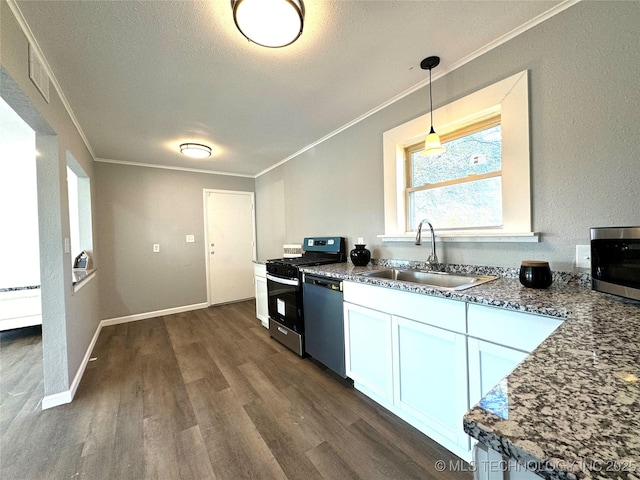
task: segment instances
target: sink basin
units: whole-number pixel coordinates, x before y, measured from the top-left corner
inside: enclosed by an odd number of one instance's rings
[[[495,280],[497,276],[464,274],[426,271],[408,269],[387,269],[361,273],[362,276],[402,281],[420,284],[448,290],[463,290],[484,283]]]

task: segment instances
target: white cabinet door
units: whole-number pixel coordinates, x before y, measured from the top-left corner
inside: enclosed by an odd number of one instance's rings
[[[266,278],[256,276],[255,279],[256,310],[256,314],[257,318],[261,320],[262,325],[266,328],[268,328],[268,304],[267,283]]]
[[[469,383],[469,394],[471,407],[477,403],[521,362],[528,356],[528,353],[473,338],[468,338]]]
[[[469,450],[469,438],[462,428],[462,418],[468,408],[466,339],[464,335],[445,330],[404,318],[393,316],[392,320],[393,330],[394,378],[394,404],[402,410],[431,429],[433,434],[466,450]]]
[[[256,317],[261,320],[262,325],[266,328],[268,328],[268,298],[266,276],[266,264],[256,263],[254,265],[254,271],[256,310]]]
[[[354,380],[354,387],[376,400],[382,402],[393,402],[393,396],[391,330],[391,315],[345,302],[344,307],[345,341],[346,370],[347,376]]]

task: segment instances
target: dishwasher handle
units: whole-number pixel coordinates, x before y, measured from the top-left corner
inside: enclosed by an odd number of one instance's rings
[[[317,276],[309,275],[305,275],[305,283],[332,290],[338,291],[342,291],[342,286],[343,284],[341,280],[336,279]]]

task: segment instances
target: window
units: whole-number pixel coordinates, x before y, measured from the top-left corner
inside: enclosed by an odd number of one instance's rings
[[[90,179],[79,164],[71,154],[67,151],[67,179],[70,234],[70,250],[72,267],[76,256],[85,250],[92,254],[93,246]]]
[[[502,178],[501,133],[500,116],[495,116],[444,136],[441,139],[447,150],[444,154],[434,157],[424,156],[424,143],[405,148],[406,168],[406,205],[408,230],[416,230],[419,222],[425,218],[441,229],[482,228],[502,227]]]
[[[380,236],[385,241],[408,241],[414,238],[413,232],[420,220],[427,219],[432,223],[440,239],[446,241],[538,241],[538,236],[531,231],[531,209],[529,147],[528,78],[527,71],[523,71],[433,111],[435,127],[450,151],[434,159],[421,159],[419,151],[430,126],[428,113],[388,131],[383,134],[385,234]],[[499,138],[500,156],[496,152],[495,147],[486,145],[488,151],[478,150],[474,153],[462,153],[480,137],[483,143],[492,137]],[[417,156],[411,161],[407,161],[407,151]],[[445,168],[441,162],[446,158],[449,163]]]

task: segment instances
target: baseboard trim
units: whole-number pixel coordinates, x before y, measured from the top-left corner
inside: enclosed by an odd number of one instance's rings
[[[207,302],[195,304],[161,310],[125,316],[102,320],[100,324],[101,327],[114,325],[152,318],[195,310],[206,308],[210,305]]]
[[[61,392],[51,395],[45,396],[42,400],[42,410],[44,410],[55,407],[61,405],[71,403],[73,396],[70,390],[66,391]]]
[[[100,322],[85,353],[82,361],[77,371],[69,390],[44,397],[42,401],[42,408],[43,410],[64,404],[71,403],[79,386],[81,380],[90,358],[102,328],[102,322]]]
[[[206,308],[210,305],[206,302],[150,312],[102,320],[99,324],[90,343],[79,367],[69,390],[46,396],[42,399],[42,408],[43,410],[69,403],[71,403],[74,397],[90,358],[100,333],[103,327],[136,321],[161,316],[168,315]]]

